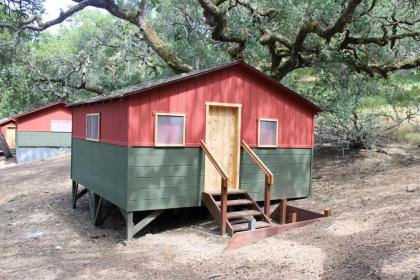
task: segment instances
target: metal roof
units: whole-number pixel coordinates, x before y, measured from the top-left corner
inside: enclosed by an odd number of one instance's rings
[[[271,77],[253,67],[241,60],[235,60],[235,61],[222,65],[201,70],[195,70],[190,72],[172,76],[147,82],[137,85],[127,87],[114,91],[107,95],[103,96],[98,96],[82,101],[73,103],[68,106],[70,107],[87,104],[110,100],[124,97],[136,94],[150,90],[159,87],[173,83],[183,80],[189,79],[200,76],[223,69],[230,67],[234,65],[242,65],[269,80],[297,97],[315,109],[315,111],[320,112],[324,110],[309,100],[298,94],[292,90],[283,85],[279,82]]]

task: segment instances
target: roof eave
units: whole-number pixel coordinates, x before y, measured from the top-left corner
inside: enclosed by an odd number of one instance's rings
[[[295,92],[289,88],[285,86],[278,81],[255,68],[241,60],[235,60],[235,61],[222,65],[207,69],[196,73],[191,75],[182,76],[176,79],[171,80],[140,89],[141,90],[135,90],[119,95],[115,95],[111,96],[102,98],[98,100],[94,100],[85,102],[81,102],[73,103],[66,106],[69,107],[73,107],[107,101],[110,100],[122,98],[136,94],[154,89],[163,86],[182,81],[188,79],[192,79],[192,78],[210,73],[236,65],[241,65],[246,67],[252,71],[265,78],[269,80],[278,86],[285,89],[290,93],[307,104],[313,109],[315,113],[323,112],[323,109],[304,97]]]

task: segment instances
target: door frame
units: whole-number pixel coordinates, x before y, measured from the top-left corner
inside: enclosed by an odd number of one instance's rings
[[[241,123],[242,111],[241,113],[242,108],[242,104],[233,103],[213,102],[205,102],[206,111],[205,118],[204,140],[207,141],[207,124],[208,118],[210,111],[210,107],[223,107],[232,108],[236,110],[238,116],[237,119],[238,134],[237,141],[237,145],[238,151],[236,159],[236,169],[237,169],[235,181],[236,183],[235,189],[239,189],[240,185],[239,184],[240,160],[241,142]],[[204,190],[206,186],[204,184]],[[203,175],[206,176],[206,174]]]

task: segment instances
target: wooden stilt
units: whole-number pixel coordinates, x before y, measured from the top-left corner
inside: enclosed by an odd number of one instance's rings
[[[287,205],[287,198],[283,198],[281,201],[281,207],[279,212],[280,216],[279,220],[280,222],[280,224],[286,224],[287,220],[286,222]]]
[[[221,234],[222,236],[226,234],[227,213],[227,180],[222,179],[221,198],[221,218],[220,222]]]
[[[270,176],[266,175],[265,176],[265,189],[264,198],[264,212],[269,218],[270,214],[270,210],[271,204],[270,206],[271,200],[271,180]]]
[[[127,240],[129,240],[133,238],[136,234],[144,228],[161,214],[165,210],[155,210],[153,211],[136,224],[134,224],[134,213],[132,212],[127,212],[121,209],[120,210],[126,220],[126,236]]]
[[[72,181],[72,208],[75,209],[76,209],[76,203],[77,199],[76,198],[78,190],[78,183],[74,181]]]
[[[324,210],[324,216],[327,217],[331,216],[331,208],[330,207],[326,207]]]
[[[292,212],[290,215],[289,219],[291,223],[296,223],[297,221],[297,214],[296,212]]]
[[[73,209],[76,209],[76,203],[78,199],[79,199],[87,193],[87,189],[86,188],[79,192],[78,191],[79,183],[72,181],[72,205]]]
[[[102,197],[98,195],[91,191],[89,193],[89,198],[92,221],[95,226],[101,225],[103,223],[102,208]]]

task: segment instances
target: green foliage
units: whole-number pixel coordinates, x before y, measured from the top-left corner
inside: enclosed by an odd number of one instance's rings
[[[318,125],[318,130],[321,136],[326,135],[333,138],[350,142],[352,147],[359,148],[372,148],[378,141],[382,131],[382,127],[377,108],[372,107],[369,111],[363,110],[362,101],[368,97],[373,96],[378,94],[378,82],[370,80],[367,78],[353,73],[349,73],[345,71],[331,73],[325,73],[321,77],[318,84],[314,88],[316,91],[315,95],[320,104],[326,111],[319,120]]]
[[[0,118],[57,100],[79,101],[98,94],[105,94],[117,89],[174,74],[165,63],[144,40],[137,27],[98,9],[87,9],[74,15],[55,31],[38,33],[25,32],[20,38],[21,44],[4,44],[14,40],[13,34],[0,28]],[[383,117],[393,105],[405,109],[420,103],[420,75],[409,72],[395,74],[387,81],[368,78],[361,74],[354,73],[346,64],[348,54],[336,51],[342,39],[336,35],[327,44],[317,36],[309,35],[304,45],[318,53],[313,67],[295,70],[287,75],[282,82],[326,109],[318,121],[320,135],[328,135],[333,138],[349,141],[358,147],[372,147],[383,133],[384,126]],[[232,34],[247,36],[246,47],[242,55],[247,62],[269,74],[270,54],[258,40],[262,30],[279,31],[288,38],[295,38],[299,26],[307,20],[314,20],[323,25],[332,24],[341,13],[347,1],[327,0],[304,1],[292,0],[247,1],[259,11],[275,7],[275,14],[269,19],[261,19],[256,25],[250,12],[245,6],[235,5],[235,1],[226,1],[221,10],[231,9],[227,16],[227,26]],[[200,69],[228,62],[231,44],[221,43],[212,39],[212,30],[204,19],[202,9],[196,0],[151,0],[147,9],[148,20],[157,33],[174,53],[196,69]],[[390,62],[403,58],[411,58],[420,52],[418,40],[409,39],[397,41],[398,51],[373,44],[362,45],[358,53],[360,61]],[[42,12],[42,0],[10,1],[23,3],[22,10],[16,6],[5,6],[5,1],[0,0],[0,22],[16,22]],[[363,1],[356,11],[354,23],[349,28],[353,37],[377,37],[383,34],[381,21],[370,22],[367,17],[360,17],[369,7],[372,1]],[[391,0],[379,3],[374,12],[378,15],[387,15],[393,10],[397,18],[403,17],[410,21],[419,17],[419,11],[406,8],[408,1]],[[135,9],[139,2],[135,0],[115,0],[116,3],[128,9]]]

